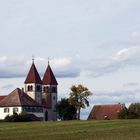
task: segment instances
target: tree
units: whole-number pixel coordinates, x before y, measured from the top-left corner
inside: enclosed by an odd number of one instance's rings
[[[119,119],[128,119],[129,112],[127,108],[122,109],[119,113],[118,116]]]
[[[140,119],[140,103],[133,103],[129,106],[128,111],[129,109],[129,118],[132,119]]]
[[[140,103],[133,103],[127,108],[129,109],[125,108],[119,113],[119,119],[140,119]]]
[[[81,108],[87,108],[85,107],[90,105],[89,104],[88,97],[92,95],[92,93],[87,89],[89,88],[82,86],[84,85],[79,84],[78,86],[74,85],[72,86],[70,90],[71,90],[70,94],[68,95],[70,95],[69,100],[70,104],[74,106],[75,107],[77,111],[76,112],[76,117],[79,121],[80,120],[80,116]]]
[[[73,105],[69,105],[71,104],[67,101],[69,100],[64,98],[62,100],[61,98],[61,102],[60,100],[56,105],[56,111],[58,114],[58,118],[62,120],[72,120],[76,118],[75,115],[76,117],[76,109]]]

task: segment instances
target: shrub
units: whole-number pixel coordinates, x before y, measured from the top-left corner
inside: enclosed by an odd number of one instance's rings
[[[9,122],[22,122],[35,121],[40,121],[40,118],[37,117],[33,114],[29,114],[25,112],[23,112],[19,114],[15,113],[12,115],[11,116],[7,115],[4,120],[4,121]]]

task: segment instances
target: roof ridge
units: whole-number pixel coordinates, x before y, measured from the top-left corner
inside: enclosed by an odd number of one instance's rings
[[[122,105],[124,103],[118,103],[114,104],[107,104],[95,105],[93,106],[107,106],[118,105]]]

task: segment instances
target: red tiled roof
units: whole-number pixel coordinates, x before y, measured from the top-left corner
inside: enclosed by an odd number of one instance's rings
[[[111,120],[114,119],[118,119],[118,114],[124,107],[125,109],[125,105],[123,104],[114,104],[110,105],[95,105],[92,110],[88,118],[88,119],[92,119],[103,120],[107,118]]]
[[[0,101],[2,100],[7,96],[0,96]]]
[[[24,83],[26,84],[29,83],[33,83],[42,84],[42,82],[38,72],[36,68],[34,63],[33,63],[30,69],[26,79]]]
[[[7,96],[2,100],[0,102],[0,107],[4,107],[19,106],[43,106],[41,105],[34,100],[21,90],[18,88],[13,91]]]
[[[45,73],[42,81],[43,85],[58,85],[58,84],[54,75],[50,66],[49,64],[48,66]]]

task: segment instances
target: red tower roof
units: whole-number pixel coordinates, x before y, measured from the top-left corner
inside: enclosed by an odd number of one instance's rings
[[[43,85],[58,85],[58,84],[54,75],[50,66],[49,64],[48,66],[45,73],[42,81]]]
[[[26,79],[24,83],[26,84],[29,83],[33,83],[42,84],[42,82],[38,72],[36,68],[34,63],[32,63],[32,65],[30,69]]]

